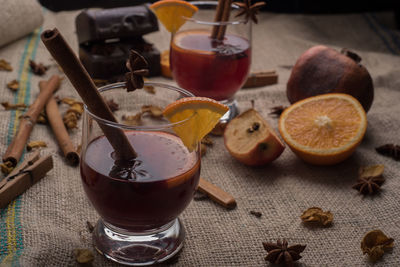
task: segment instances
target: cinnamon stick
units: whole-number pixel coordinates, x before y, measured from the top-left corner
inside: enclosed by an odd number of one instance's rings
[[[62,117],[59,111],[57,103],[53,96],[51,96],[46,105],[46,113],[51,127],[53,131],[57,141],[68,163],[74,166],[79,163],[79,156],[74,147],[69,136],[66,128],[63,122]],[[40,81],[39,84],[40,90],[43,90],[45,88],[47,81]]]
[[[60,79],[58,75],[53,75],[48,81],[43,89],[39,94],[32,105],[31,105],[26,113],[22,117],[20,121],[18,130],[11,143],[3,156],[3,162],[11,162],[12,166],[16,166],[22,154],[28,139],[33,128],[37,120],[38,116],[43,109],[46,103],[55,90],[59,87]]]
[[[93,81],[77,57],[58,30],[55,28],[52,30],[47,30],[42,33],[41,37],[42,41],[53,57],[61,67],[66,75],[89,109],[92,113],[101,118],[113,122],[117,122],[112,112],[98,91]],[[99,123],[99,125],[115,151],[118,159],[123,160],[128,160],[136,157],[137,155],[123,131],[117,128],[107,126],[103,124]]]
[[[220,21],[223,22],[227,22],[229,19],[231,8],[231,4],[232,0],[225,0],[224,2],[224,6],[222,16]],[[217,36],[217,40],[223,41],[224,37],[226,31],[227,25],[220,25]]]
[[[275,70],[273,70],[269,71],[251,72],[242,88],[249,88],[258,87],[275,84],[278,82],[278,75]]]
[[[218,22],[221,21],[222,16],[224,8],[224,4],[225,0],[218,0],[218,4],[216,10],[215,16],[214,18],[214,22]],[[219,31],[219,25],[214,25],[212,29],[211,37],[212,39],[216,39]]]
[[[207,195],[211,199],[221,205],[228,209],[232,209],[236,207],[236,202],[234,198],[228,193],[224,191],[220,188],[206,180],[202,178],[200,178],[199,183],[197,190]]]

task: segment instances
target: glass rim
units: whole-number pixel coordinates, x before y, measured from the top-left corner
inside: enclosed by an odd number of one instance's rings
[[[121,128],[127,130],[161,130],[175,127],[187,122],[192,118],[195,114],[194,114],[187,118],[183,120],[177,122],[171,123],[169,122],[164,124],[156,125],[137,125],[133,126],[111,121],[100,117],[91,112],[88,108],[86,104],[84,104],[84,112],[97,121],[105,125],[116,128]],[[194,95],[188,91],[184,89],[171,85],[163,83],[155,82],[144,82],[144,86],[148,86],[163,87],[177,92],[185,95],[185,97],[194,97]],[[121,89],[126,88],[125,82],[115,82],[117,83],[112,83],[98,88],[99,93],[105,92],[114,89]]]
[[[242,24],[251,23],[251,22],[252,21],[243,19],[224,21],[225,22],[220,21],[218,22],[206,20],[202,20],[191,18],[193,17],[187,17],[183,16],[181,17],[187,21],[203,25],[213,26],[230,25],[238,25]],[[218,5],[218,1],[188,1],[188,3],[193,4],[191,5],[197,6],[197,4],[206,6],[204,5],[216,6]],[[232,3],[231,8],[237,9],[240,8],[236,5]]]

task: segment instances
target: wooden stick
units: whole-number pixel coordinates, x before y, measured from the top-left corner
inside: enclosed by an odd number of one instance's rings
[[[0,208],[3,208],[15,198],[20,195],[37,182],[45,176],[47,172],[53,168],[53,161],[51,155],[45,156],[47,157],[39,158],[39,153],[34,153],[3,180],[1,181],[0,186]]]
[[[214,22],[218,22],[221,21],[222,16],[224,8],[224,4],[225,0],[218,0],[218,4],[216,10],[215,16],[214,18]],[[211,37],[212,39],[216,39],[219,31],[219,25],[214,25],[212,29]]]
[[[112,112],[98,91],[94,83],[85,69],[75,54],[65,40],[59,31],[56,28],[52,30],[47,30],[42,33],[41,38],[46,47],[50,53],[64,71],[64,72],[91,112],[92,113],[101,118],[113,122],[117,122]],[[117,158],[121,160],[129,160],[135,158],[137,155],[125,134],[121,129],[108,126],[102,123],[98,123],[110,143],[115,150]]]
[[[211,199],[217,203],[227,208],[227,209],[231,209],[235,208],[237,204],[236,203],[235,199],[228,193],[224,191],[220,188],[206,180],[202,178],[200,178],[199,183],[197,190],[207,195]]]
[[[233,0],[225,0],[224,3],[224,7],[221,19],[220,21],[222,22],[226,22],[230,20],[229,19],[231,8],[231,1]],[[217,40],[218,40],[222,41],[224,38],[227,26],[228,25],[220,25],[219,30],[217,36]]]
[[[33,128],[36,122],[38,116],[43,109],[48,100],[55,90],[59,87],[60,79],[58,75],[53,75],[48,81],[46,85],[36,98],[34,102],[29,108],[27,112],[23,115],[19,124],[18,130],[12,142],[7,149],[3,157],[3,162],[11,162],[12,166],[16,166],[22,154],[28,139]]]
[[[57,103],[53,96],[51,96],[46,105],[46,113],[51,127],[53,131],[57,141],[68,163],[74,166],[79,164],[79,156],[74,147],[72,143],[67,130],[63,122],[62,117],[59,111]],[[47,81],[40,81],[39,84],[40,90],[43,90],[45,88]]]
[[[249,88],[258,87],[275,84],[278,82],[278,75],[275,70],[271,70],[273,71],[268,71],[254,72],[249,75],[244,85],[243,84],[243,88]]]

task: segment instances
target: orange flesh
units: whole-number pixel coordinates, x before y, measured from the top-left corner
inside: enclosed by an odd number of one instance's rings
[[[360,127],[360,122],[362,119],[352,103],[340,98],[329,98],[321,100],[305,103],[288,114],[285,123],[285,128],[293,140],[299,144],[312,148],[321,149],[329,149],[343,146],[355,138]]]

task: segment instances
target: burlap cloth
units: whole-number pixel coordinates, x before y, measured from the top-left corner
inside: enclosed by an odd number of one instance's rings
[[[292,65],[303,51],[315,44],[325,44],[338,49],[345,47],[353,49],[359,53],[373,78],[375,87],[375,100],[368,114],[368,129],[364,140],[352,157],[337,166],[327,167],[317,167],[306,164],[299,159],[288,149],[273,163],[261,168],[246,167],[233,159],[224,148],[222,138],[214,138],[215,144],[203,159],[201,175],[234,195],[238,204],[235,210],[228,211],[208,200],[192,202],[181,216],[187,231],[185,246],[174,266],[267,266],[262,242],[286,238],[290,243],[308,244],[297,266],[370,266],[367,257],[361,253],[360,242],[366,232],[378,228],[396,241],[392,253],[387,253],[375,266],[400,266],[400,210],[399,197],[400,193],[399,162],[377,154],[374,148],[385,143],[400,143],[398,134],[400,129],[399,105],[400,93],[400,33],[382,26],[376,16],[371,14],[330,15],[319,16],[287,15],[263,13],[260,17],[260,23],[253,28],[253,47],[255,52],[253,70],[276,69],[279,74],[279,84],[262,88],[243,90],[236,95],[242,110],[250,107],[250,100],[254,98],[256,107],[273,127],[277,128],[277,119],[268,114],[272,106],[288,104],[285,91],[290,70],[287,66]],[[98,216],[87,200],[82,188],[78,168],[66,165],[49,127],[37,124],[30,140],[45,140],[48,144],[41,154],[53,154],[55,168],[43,179],[6,208],[1,210],[0,225],[0,262],[7,266],[76,266],[73,254],[74,248],[92,248],[90,235],[86,227],[86,221],[96,222]],[[14,72],[0,72],[1,101],[32,103],[38,92],[38,82],[41,78],[28,72],[27,59],[32,58],[46,64],[55,64],[38,38],[39,31],[0,50],[0,57],[10,61],[14,68]],[[350,187],[356,180],[358,167],[371,164],[385,164],[383,192],[375,197],[363,197]],[[77,48],[74,21],[77,12],[54,14],[46,11],[43,29],[58,27],[73,47]],[[303,210],[315,205],[334,214],[334,222],[331,228],[309,228],[302,224],[299,217]],[[0,111],[1,151],[4,152],[15,130],[17,118],[21,113]],[[147,36],[161,51],[168,47],[168,34],[159,32]],[[16,94],[5,87],[6,83],[15,78],[22,80],[20,92]],[[77,96],[68,81],[64,81],[58,95],[63,96]],[[115,266],[95,252],[94,266]],[[71,131],[73,143],[80,144],[80,128]],[[262,211],[262,218],[257,218],[249,214],[249,210]],[[53,73],[59,73],[55,66],[43,77],[48,78]],[[174,83],[162,78],[154,79]]]

